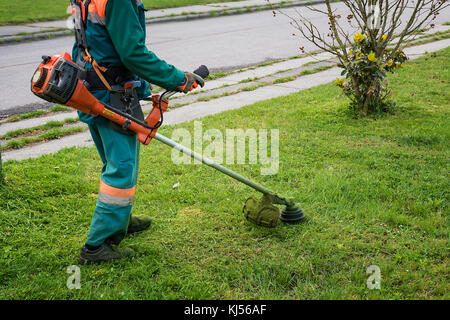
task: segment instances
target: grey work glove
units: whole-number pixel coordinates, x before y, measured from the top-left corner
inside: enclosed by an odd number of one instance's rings
[[[181,85],[177,87],[178,91],[185,93],[187,93],[191,91],[199,86],[203,87],[205,83],[203,79],[198,75],[194,73],[189,72],[185,72],[185,78],[181,84]]]

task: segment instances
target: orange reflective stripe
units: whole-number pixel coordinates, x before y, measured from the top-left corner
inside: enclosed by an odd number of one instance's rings
[[[135,193],[135,187],[128,189],[121,189],[110,186],[106,184],[102,181],[100,181],[100,192],[102,192],[108,195],[115,197],[133,197]]]
[[[88,8],[89,13],[95,13],[102,18],[105,18],[106,4],[107,6],[108,0],[92,0]]]

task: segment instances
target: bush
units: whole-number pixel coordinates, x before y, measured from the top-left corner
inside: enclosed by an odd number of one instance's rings
[[[389,98],[391,94],[387,87],[386,76],[387,72],[393,72],[401,67],[407,58],[402,50],[402,46],[420,33],[427,26],[434,27],[433,23],[440,11],[448,6],[448,0],[341,0],[340,4],[332,4],[333,0],[325,0],[325,8],[321,5],[311,7],[305,6],[311,12],[308,17],[301,12],[305,9],[296,10],[298,17],[292,17],[281,10],[277,11],[288,17],[292,26],[297,29],[303,39],[310,42],[323,51],[333,54],[339,61],[339,66],[344,69],[342,73],[345,79],[336,79],[336,84],[342,88],[343,92],[351,101],[351,108],[358,113],[366,115],[370,113],[386,111],[392,103]],[[313,23],[313,15],[320,21],[321,15],[327,17],[329,27],[325,33]],[[304,53],[304,46],[299,48]]]
[[[403,63],[407,60],[405,53],[398,48],[395,52],[387,48],[383,49],[383,46],[378,44],[386,41],[386,35],[381,36],[375,44],[369,40],[367,36],[361,33],[357,33],[354,37],[354,44],[343,58],[343,63],[339,65],[345,70],[341,73],[347,77],[344,79],[337,78],[335,82],[338,86],[342,88],[343,92],[351,101],[351,108],[356,112],[361,112],[366,115],[370,113],[377,113],[387,111],[393,102],[388,98],[393,94],[387,88],[388,84],[386,78],[387,72],[393,72],[403,67]]]

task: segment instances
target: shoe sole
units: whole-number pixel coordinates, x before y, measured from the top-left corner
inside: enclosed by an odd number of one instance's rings
[[[108,262],[116,260],[121,260],[119,259],[128,258],[132,256],[130,255],[131,256],[126,256],[118,258],[112,258],[108,260],[92,260],[81,258],[80,257],[78,261],[80,265],[101,264],[100,263]]]
[[[100,263],[123,259],[132,257],[135,254],[130,254],[130,255],[114,258],[113,258],[106,260],[98,259],[100,260],[92,260],[85,258],[81,257],[80,256],[78,261],[80,265],[101,264]]]

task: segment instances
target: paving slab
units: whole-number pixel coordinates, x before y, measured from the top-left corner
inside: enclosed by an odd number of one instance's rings
[[[443,40],[437,41],[411,47],[405,48],[405,52],[410,59],[414,59],[419,57],[423,55],[428,52],[432,52],[440,50],[446,48],[450,46],[450,39],[445,39]]]
[[[25,24],[28,26],[32,26],[36,28],[52,29],[57,28],[66,28],[68,27],[67,20],[59,20],[55,21],[40,22],[29,24]]]
[[[49,32],[62,28],[67,28],[67,24],[65,20],[63,21],[58,21],[44,22],[20,25],[0,26],[0,39],[3,40],[9,37],[17,35],[22,35],[41,32]]]
[[[24,160],[28,158],[36,158],[42,156],[40,155],[55,153],[63,148],[67,148],[77,146],[77,147],[92,146],[93,142],[91,138],[90,133],[87,131],[80,133],[76,134],[60,138],[60,139],[20,149],[2,153],[2,157],[3,161],[14,160]]]
[[[66,119],[78,117],[76,111],[72,112],[58,113],[50,116],[46,116],[34,118],[30,118],[25,120],[14,122],[9,122],[0,124],[0,137],[8,132],[15,130],[29,128],[39,126],[47,123],[51,121],[62,121]]]
[[[10,26],[4,26],[0,27],[0,37],[2,37],[19,34],[20,33],[27,33],[36,32],[36,27],[23,25],[18,25],[16,26],[12,25]]]

